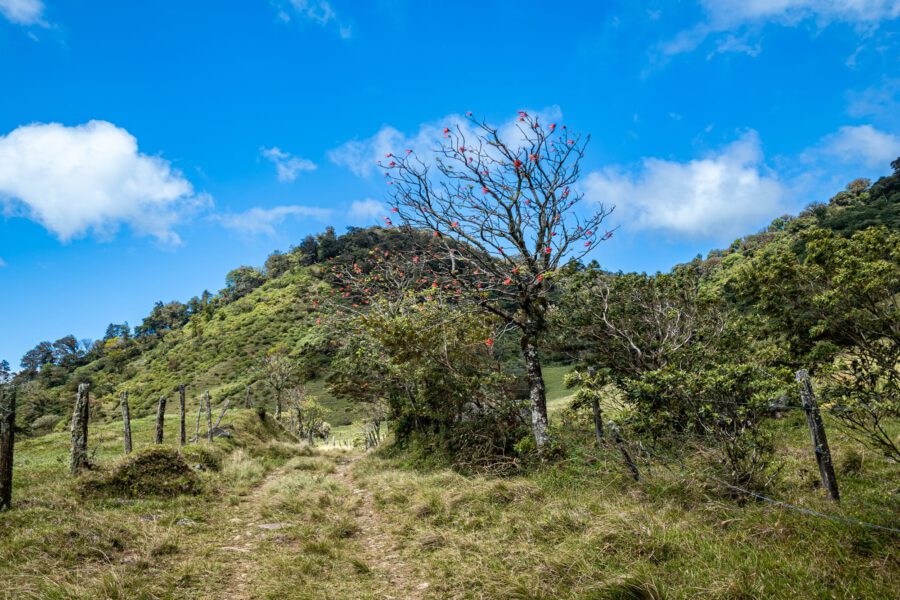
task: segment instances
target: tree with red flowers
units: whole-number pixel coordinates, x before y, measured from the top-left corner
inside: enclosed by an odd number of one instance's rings
[[[583,195],[575,187],[580,175],[580,163],[590,136],[581,136],[553,123],[542,124],[539,117],[520,111],[514,126],[502,130],[467,115],[466,120],[445,129],[432,155],[422,156],[411,149],[388,153],[380,163],[393,193],[392,215],[404,226],[428,233],[429,245],[409,260],[427,264],[430,285],[451,293],[462,302],[469,302],[519,330],[530,391],[531,426],[537,447],[542,452],[549,442],[545,386],[541,370],[539,348],[545,330],[550,284],[559,267],[572,260],[580,259],[613,233],[599,229],[611,210],[600,205],[584,208]],[[387,227],[395,225],[390,217],[384,217]]]

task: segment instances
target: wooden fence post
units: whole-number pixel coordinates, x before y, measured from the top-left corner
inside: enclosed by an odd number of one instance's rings
[[[591,393],[591,406],[593,417],[594,428],[596,441],[599,447],[602,443],[603,426],[602,421],[602,412],[599,405],[599,398],[593,393]],[[596,373],[595,367],[588,367],[587,372],[592,381]]]
[[[159,400],[156,418],[156,425],[155,444],[162,444],[164,435],[164,421],[167,399],[165,395],[162,395]]]
[[[128,399],[128,392],[122,392],[122,408],[123,416],[124,438],[124,450],[126,455],[131,453],[132,449],[132,435],[130,419],[130,409]]]
[[[230,399],[227,399],[218,418],[213,426],[213,431],[219,430],[219,426],[230,405]]]
[[[615,442],[630,470],[635,481],[640,481],[640,476],[639,471],[628,451],[619,429],[617,425],[612,420],[608,424],[608,428],[613,436]]]
[[[796,379],[799,385],[802,405],[807,417],[807,421],[810,431],[813,447],[823,484],[830,498],[835,501],[839,501],[839,492],[825,429],[807,370],[802,369],[796,372]]]
[[[213,440],[212,413],[211,412],[211,403],[210,394],[207,389],[205,396],[205,403],[207,422],[208,429],[207,430],[207,439],[210,444]]]
[[[180,424],[180,433],[179,440],[180,446],[184,447],[186,444],[186,389],[184,384],[179,385],[179,402]]]
[[[11,384],[0,388],[0,511],[7,510],[11,507],[13,472],[14,446],[15,413],[16,407],[16,388]]]
[[[192,443],[198,441],[199,441],[200,430],[200,426],[203,409],[203,399],[201,396],[199,403],[195,429],[195,436],[191,439]]]
[[[89,467],[87,450],[89,411],[89,386],[86,382],[77,387],[77,395],[71,423],[71,447],[70,470],[74,476],[82,470]]]

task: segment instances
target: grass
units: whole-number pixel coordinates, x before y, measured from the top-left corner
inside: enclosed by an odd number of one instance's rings
[[[270,419],[262,423],[253,411],[233,411],[223,422],[233,426],[233,437],[188,446],[183,453],[188,464],[203,466],[196,473],[202,484],[199,494],[164,498],[126,494],[82,495],[67,471],[68,433],[58,432],[17,444],[14,510],[0,514],[0,598],[403,598],[896,598],[900,568],[900,536],[801,514],[774,505],[726,495],[695,476],[696,470],[643,465],[642,482],[631,481],[615,449],[594,448],[587,421],[553,419],[567,458],[514,477],[464,476],[450,470],[413,468],[404,459],[343,449],[312,449],[294,442]],[[820,488],[801,413],[771,422],[784,467],[771,495],[820,512],[897,527],[900,508],[894,467],[844,438],[828,423],[843,499],[839,506],[826,500]],[[93,425],[91,443],[103,474],[123,464],[118,423]],[[152,446],[152,418],[134,421],[135,446],[139,453]],[[175,419],[167,419],[166,442],[176,440]],[[549,379],[561,381],[563,368],[550,367]]]
[[[564,365],[551,365],[542,367],[546,389],[547,406],[549,412],[556,412],[567,406],[574,391],[565,387],[564,380],[565,375],[573,371],[573,366]]]

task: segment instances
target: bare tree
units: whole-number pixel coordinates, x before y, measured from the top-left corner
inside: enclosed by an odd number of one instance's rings
[[[452,290],[461,302],[469,302],[519,329],[521,349],[529,380],[532,430],[539,451],[548,444],[545,384],[541,370],[539,348],[546,329],[550,281],[559,267],[571,260],[578,260],[612,235],[612,231],[598,231],[611,210],[599,205],[582,210],[583,196],[575,187],[580,175],[580,163],[590,136],[583,137],[553,123],[543,124],[540,119],[521,110],[514,126],[503,131],[469,115],[468,121],[446,128],[433,157],[421,157],[411,149],[388,154],[382,162],[388,183],[393,188],[393,209],[404,225],[431,232],[432,239],[430,252],[440,254],[444,260],[431,263],[436,272],[432,285]],[[385,224],[393,226],[389,216]]]
[[[279,421],[282,411],[282,401],[284,392],[294,378],[295,372],[295,365],[284,348],[276,347],[268,352],[261,360],[259,368],[267,383],[275,393],[276,404],[275,413],[275,419]]]

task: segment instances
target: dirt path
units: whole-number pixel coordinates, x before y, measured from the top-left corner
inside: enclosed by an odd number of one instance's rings
[[[222,535],[216,549],[230,557],[231,566],[228,581],[224,588],[228,598],[239,600],[248,600],[255,597],[252,589],[253,571],[258,568],[259,559],[257,551],[268,532],[283,527],[284,523],[265,523],[259,509],[263,504],[263,499],[272,485],[283,476],[289,469],[283,466],[272,471],[248,494],[240,499],[240,504],[229,511],[233,515],[222,530]]]
[[[353,540],[358,547],[356,557],[369,568],[368,572],[359,574],[358,589],[368,591],[363,597],[402,600],[419,600],[427,597],[430,585],[428,581],[418,576],[412,566],[404,562],[400,552],[401,542],[392,534],[390,525],[376,507],[372,492],[358,484],[352,472],[354,466],[364,455],[360,454],[326,455],[336,463],[336,469],[324,477],[342,484],[352,500],[343,505],[357,525]],[[293,526],[299,521],[267,522],[262,512],[272,488],[292,470],[286,465],[272,471],[234,506],[226,508],[228,517],[210,542],[215,559],[226,566],[217,586],[219,597],[240,600],[256,599],[254,583],[265,576],[265,562],[283,552],[297,552],[299,548],[289,543],[283,546],[264,545],[265,541],[281,534],[278,530]]]
[[[426,597],[430,584],[417,575],[410,565],[404,562],[400,554],[400,542],[390,532],[390,526],[375,506],[374,499],[371,491],[357,484],[352,473],[353,466],[364,455],[355,455],[348,460],[339,464],[332,476],[346,486],[358,501],[354,515],[359,525],[358,539],[362,547],[364,560],[372,570],[373,575],[383,581],[391,593],[384,598],[407,599],[416,600]]]

